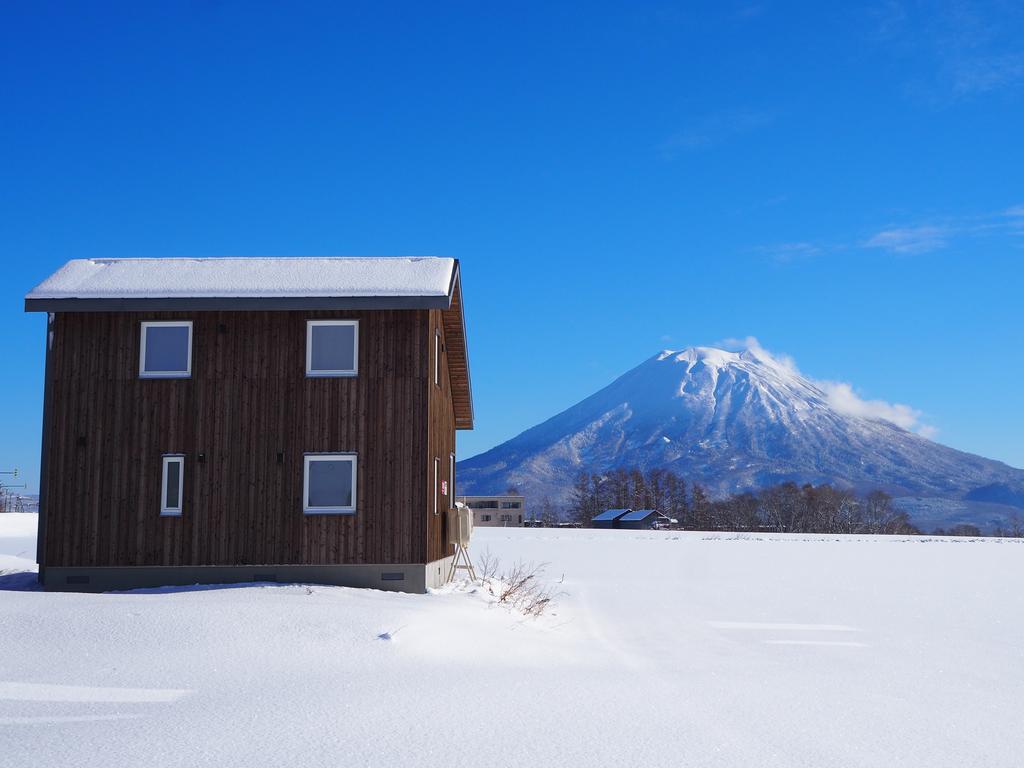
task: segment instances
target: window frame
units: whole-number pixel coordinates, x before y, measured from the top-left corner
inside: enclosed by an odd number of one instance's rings
[[[359,359],[359,320],[329,319],[319,319],[317,320],[307,320],[306,339],[306,359],[305,372],[307,378],[348,378],[358,376]],[[312,370],[313,344],[313,328],[322,326],[350,326],[354,327],[353,350],[353,367],[349,369],[327,370]]]
[[[449,485],[448,492],[449,508],[455,508],[455,474],[456,456],[454,452],[451,452],[449,458]]]
[[[440,363],[441,355],[441,332],[440,328],[435,328],[434,362],[434,384],[439,387],[441,386],[441,367]]]
[[[172,320],[170,321],[142,321],[140,328],[139,365],[139,378],[150,379],[191,378],[192,374],[193,330],[193,320]],[[188,339],[186,369],[182,371],[164,371],[148,372],[145,367],[148,330],[151,327],[188,327]]]
[[[308,452],[303,455],[303,494],[302,498],[303,514],[308,515],[352,515],[356,513],[358,501],[357,492],[358,466],[358,457],[356,452]],[[351,466],[351,504],[347,506],[313,507],[309,506],[309,471],[311,462],[326,461],[348,462]]]
[[[433,496],[433,513],[436,517],[440,513],[438,501],[438,498],[440,490],[440,457],[434,457],[433,464],[434,471],[433,474],[433,487],[434,491]]]
[[[185,465],[185,454],[162,454],[162,471],[160,489],[160,517],[181,517],[183,513],[183,496]],[[179,465],[178,476],[178,507],[169,507],[167,503],[168,483],[168,465],[175,462]]]

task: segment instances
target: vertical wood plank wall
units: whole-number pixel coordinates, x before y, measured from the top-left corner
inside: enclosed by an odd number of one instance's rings
[[[429,394],[427,499],[428,509],[427,554],[430,562],[453,554],[453,548],[447,541],[447,513],[450,505],[454,505],[454,496],[442,494],[439,482],[437,494],[437,515],[433,514],[434,496],[433,475],[435,458],[440,460],[440,480],[448,479],[450,454],[455,452],[455,420],[445,332],[441,310],[429,310],[428,348],[431,360],[428,385]],[[435,349],[434,334],[440,334],[440,387],[434,383],[433,357]]]
[[[424,563],[434,558],[436,534],[425,510],[428,421],[433,423],[431,346],[423,343],[436,319],[429,310],[374,311],[248,312],[62,313],[56,315],[51,377],[52,407],[47,484],[48,516],[44,553],[46,566],[75,566]],[[357,509],[355,515],[304,515],[302,511],[303,453],[353,450],[358,454]],[[189,379],[139,379],[140,322],[173,319],[193,320],[193,376]],[[359,319],[359,372],[354,378],[306,378],[306,321],[310,319]],[[182,517],[160,517],[161,456],[169,452],[186,454]]]

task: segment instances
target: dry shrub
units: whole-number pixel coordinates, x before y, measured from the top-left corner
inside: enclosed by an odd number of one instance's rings
[[[543,582],[542,578],[548,564],[517,561],[507,570],[503,570],[500,561],[486,551],[479,557],[479,579],[483,585],[499,604],[507,606],[527,616],[539,617],[550,607],[557,596],[554,587]]]

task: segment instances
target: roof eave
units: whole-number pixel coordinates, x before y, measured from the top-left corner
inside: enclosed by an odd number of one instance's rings
[[[117,312],[140,311],[203,311],[330,310],[449,309],[452,295],[448,295],[408,296],[305,297],[175,297],[153,298],[134,297],[81,298],[25,297],[24,312]]]
[[[458,311],[461,330],[461,337],[465,362],[465,368],[467,403],[466,411],[460,414],[456,408],[455,419],[455,430],[473,430],[475,419],[472,390],[468,344],[468,339],[466,331],[464,300],[461,288],[461,267],[459,259],[455,259],[449,289],[449,308],[455,305],[456,291],[458,292]]]

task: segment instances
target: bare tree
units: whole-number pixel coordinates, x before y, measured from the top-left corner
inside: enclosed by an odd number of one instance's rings
[[[585,525],[590,523],[596,513],[592,492],[592,484],[591,475],[586,472],[582,472],[577,475],[570,495],[571,499],[570,512],[572,518],[575,522]]]
[[[665,474],[665,494],[669,517],[678,520],[683,526],[687,525],[689,517],[689,505],[687,499],[687,485],[685,481],[674,473],[670,471]]]
[[[624,508],[631,505],[631,498],[630,475],[624,469],[616,468],[609,472],[606,478],[605,485],[608,494],[607,505],[601,505],[603,509],[605,506],[613,508]]]
[[[558,515],[551,501],[550,497],[545,495],[542,499],[541,503],[540,520],[545,527],[553,527],[558,521]]]
[[[695,483],[691,484],[691,498],[688,513],[688,519],[685,527],[698,530],[709,530],[711,526],[711,513],[712,509],[711,500],[701,485]]]

